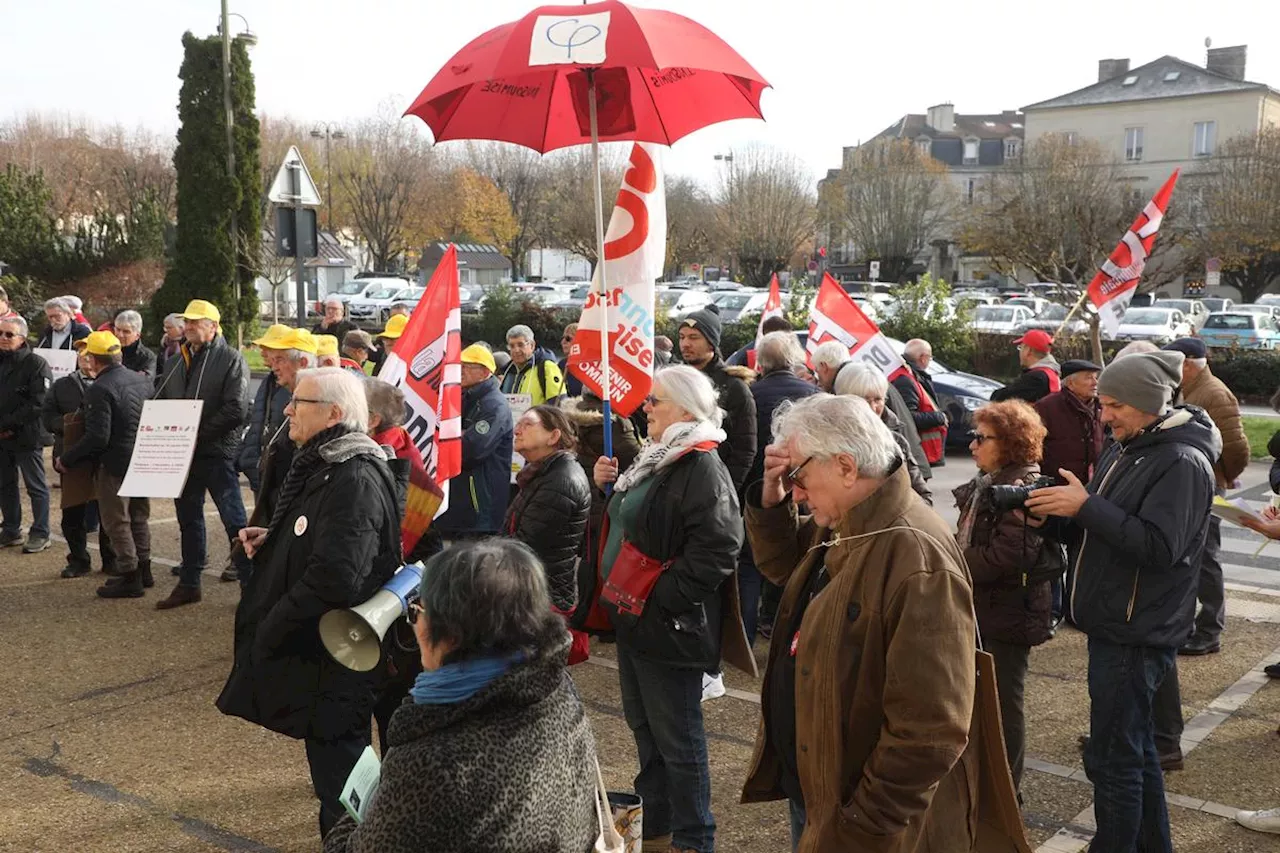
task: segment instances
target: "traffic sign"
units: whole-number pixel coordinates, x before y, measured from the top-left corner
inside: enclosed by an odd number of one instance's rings
[[[810,260],[807,265],[808,272],[817,272],[819,264],[816,261]]]
[[[691,264],[691,269],[695,272],[700,271],[701,265],[697,263]]]
[[[310,175],[297,147],[292,145],[275,177],[267,197],[271,202],[282,205],[300,204],[307,207],[318,207],[323,205],[316,185]],[[294,178],[292,174],[296,170],[300,170],[298,183],[299,189],[295,192]]]
[[[1217,287],[1220,285],[1221,277],[1221,272],[1216,270],[1208,271],[1207,269],[1205,279],[1205,285],[1209,287]]]
[[[869,261],[869,279],[872,281],[878,281],[880,273],[880,264],[879,260]]]

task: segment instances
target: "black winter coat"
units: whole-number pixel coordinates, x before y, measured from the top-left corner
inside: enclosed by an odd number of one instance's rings
[[[85,378],[78,370],[54,381],[50,390],[46,395],[41,410],[42,426],[54,437],[53,454],[55,458],[60,457],[63,451],[64,415],[76,412],[81,408],[87,388],[92,381]]]
[[[1060,368],[1056,360],[1051,356],[1047,356],[1031,368],[1024,369],[1020,376],[1013,382],[992,392],[990,399],[993,403],[1013,399],[1021,399],[1029,403],[1034,404],[1053,392],[1046,369],[1056,374],[1060,374]]]
[[[891,382],[886,392],[886,408],[898,418],[903,435],[919,469],[921,477],[927,481],[932,478],[932,467],[924,451],[919,432],[916,427],[911,412],[901,394]]]
[[[753,371],[742,367],[730,367],[717,355],[702,371],[710,378],[718,391],[720,407],[726,412],[722,427],[727,437],[719,446],[719,455],[729,472],[735,493],[741,496],[757,452],[757,408],[746,379],[754,375]]]
[[[1085,532],[1072,557],[1074,572],[1071,600],[1072,621],[1087,634],[1116,644],[1161,647],[1178,647],[1186,640],[1195,612],[1199,552],[1205,539],[1215,486],[1212,462],[1220,453],[1221,439],[1207,415],[1196,407],[1179,407],[1131,440],[1112,444],[1104,452],[1086,489],[1090,494],[1073,521]]]
[[[493,534],[501,530],[509,501],[513,444],[513,420],[510,408],[495,378],[490,378],[462,391],[462,468],[460,474],[449,481],[448,508],[432,525],[445,536],[461,534]]]
[[[912,489],[929,505],[933,506],[932,493],[920,467],[913,454],[906,432],[904,423],[887,405],[881,416],[881,420],[890,431],[898,447],[908,471]]]
[[[1038,529],[1026,524],[1011,512],[997,512],[982,493],[978,498],[970,541],[963,551],[972,578],[974,605],[982,638],[1026,646],[1038,645],[1050,639],[1052,597],[1049,580],[1028,585],[1026,575],[1034,566],[1053,564],[1063,568],[1060,546],[1043,538]],[[992,476],[990,485],[1020,485],[1039,476],[1040,467],[1033,465],[1008,465]],[[970,512],[969,504],[978,483],[976,478],[953,490],[963,525]]]
[[[911,377],[901,374],[892,381],[893,386],[900,394],[911,413],[913,421],[918,431],[924,431],[942,426],[946,423],[946,415],[942,409],[931,379],[926,371],[919,370],[908,364],[908,368],[936,406],[936,411],[928,412],[922,410],[919,392]]]
[[[113,365],[102,370],[85,392],[85,428],[83,437],[73,445],[65,448],[61,456],[62,464],[69,468],[95,462],[112,475],[122,477],[127,473],[136,438],[144,402],[150,397],[151,384],[148,378],[120,365]]]
[[[560,451],[537,464],[532,476],[518,475],[520,489],[508,511],[504,527],[506,534],[528,545],[542,562],[548,582],[551,600],[556,609],[567,615],[575,609],[577,601],[577,573],[584,545],[591,500],[591,486],[574,453]]]
[[[621,613],[602,601],[614,625],[618,641],[639,657],[658,663],[683,668],[714,669],[720,664],[722,623],[725,614],[721,586],[733,577],[744,538],[741,511],[727,469],[715,453],[690,451],[675,462],[651,475],[656,478],[638,514],[642,527],[624,534],[644,555],[671,564],[655,583],[641,617]]]
[[[0,449],[13,452],[39,450],[46,442],[40,419],[45,398],[52,384],[50,368],[47,363],[26,344],[14,352],[0,352]]]
[[[122,348],[122,363],[128,369],[144,375],[150,380],[154,380],[157,370],[157,357],[155,353],[144,345],[140,339],[130,346]]]
[[[330,610],[354,607],[374,594],[400,567],[400,531],[394,484],[381,449],[363,434],[352,433],[330,441],[320,452],[326,463],[309,478],[254,557],[254,571],[236,610],[234,666],[217,702],[219,710],[291,737],[329,739],[368,728],[374,702],[375,672],[357,673],[331,659],[317,633],[320,617]]]
[[[168,361],[156,397],[160,399],[202,399],[204,403],[200,419],[195,455],[196,459],[213,457],[232,458],[239,444],[241,428],[248,420],[249,404],[248,389],[249,371],[243,355],[229,345],[222,335],[217,335],[211,342],[203,347],[187,362],[188,345],[184,343],[181,352]]]
[[[359,329],[358,325],[352,321],[347,319],[343,319],[328,328],[324,326],[323,321],[313,326],[310,332],[314,335],[330,335],[336,337],[340,349],[347,333]]]
[[[797,377],[787,368],[767,372],[750,385],[750,392],[755,405],[757,448],[752,464],[745,481],[747,485],[763,478],[763,465],[764,449],[772,440],[772,426],[775,412],[783,402],[803,399],[819,392],[817,387]]]
[[[246,473],[253,471],[261,473],[262,460],[265,450],[286,419],[284,411],[291,397],[290,391],[277,383],[274,373],[269,373],[261,382],[252,403],[248,425],[236,456],[236,466],[238,471]]]
[[[58,349],[69,350],[74,348],[74,342],[81,340],[88,336],[92,331],[89,326],[72,319],[70,323],[70,335]],[[52,327],[46,327],[37,344],[37,348],[52,348],[53,332]]]
[[[452,705],[419,705],[408,699],[391,718],[377,795],[359,826],[345,815],[324,840],[326,853],[588,853],[597,836],[598,822],[595,807],[595,747],[589,721],[565,665],[569,640],[511,669],[470,698]]]

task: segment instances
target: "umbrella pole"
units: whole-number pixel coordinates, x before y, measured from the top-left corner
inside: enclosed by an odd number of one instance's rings
[[[605,257],[605,239],[599,146],[596,89],[593,69],[586,69],[589,85],[589,114],[592,150],[597,247],[597,268],[600,287],[600,303],[602,307],[602,319],[600,331],[601,354],[600,361],[604,427],[603,433],[604,455],[612,459],[612,432],[611,393],[608,290]]]

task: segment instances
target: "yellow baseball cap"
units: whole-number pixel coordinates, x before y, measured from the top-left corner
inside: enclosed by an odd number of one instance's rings
[[[312,354],[318,354],[319,338],[306,329],[295,329],[286,327],[285,332],[278,337],[277,344],[268,348],[285,350],[293,349]]]
[[[258,346],[273,349],[283,348],[278,344],[279,338],[293,330],[288,326],[283,324],[274,324],[269,327],[261,338],[254,340],[253,343]]]
[[[77,349],[88,354],[103,356],[121,353],[121,345],[119,339],[110,331],[95,331],[73,344]]]
[[[474,344],[464,349],[460,355],[461,362],[485,366],[491,373],[496,373],[496,363],[492,353],[486,348],[479,344]]]
[[[312,350],[317,356],[339,356],[339,349],[337,337],[332,335],[323,335],[310,336],[308,332],[309,336],[313,338],[316,343],[316,349]]]
[[[403,333],[408,323],[409,317],[404,315],[394,315],[388,319],[385,329],[379,333],[380,337],[395,339],[399,338]]]
[[[181,315],[184,319],[189,320],[207,319],[216,322],[220,322],[220,313],[217,307],[208,301],[196,299],[197,300],[191,300]]]

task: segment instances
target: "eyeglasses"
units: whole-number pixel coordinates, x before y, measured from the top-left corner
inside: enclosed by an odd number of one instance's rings
[[[23,337],[20,333],[9,331],[0,331],[0,338],[13,339]]]
[[[666,402],[665,400],[656,396],[651,394],[645,397],[645,403],[651,406],[655,406],[662,402]]]
[[[782,478],[782,483],[785,489],[791,489],[797,486],[802,489],[806,488],[803,481],[799,477],[800,472],[811,462],[813,461],[814,457],[810,456],[797,467],[785,473]]]
[[[424,609],[418,602],[411,602],[407,605],[406,616],[407,621],[411,624],[416,624],[420,615],[425,613]]]
[[[570,343],[574,341],[574,336],[565,336],[561,338],[563,343]]]
[[[296,405],[300,403],[321,404],[329,404],[331,401],[320,399],[305,398],[294,396],[292,396],[288,404],[296,408]]]
[[[969,435],[971,442],[978,444],[980,447],[985,441],[992,440],[996,440],[998,437],[991,435],[986,435],[976,432],[971,432]]]

